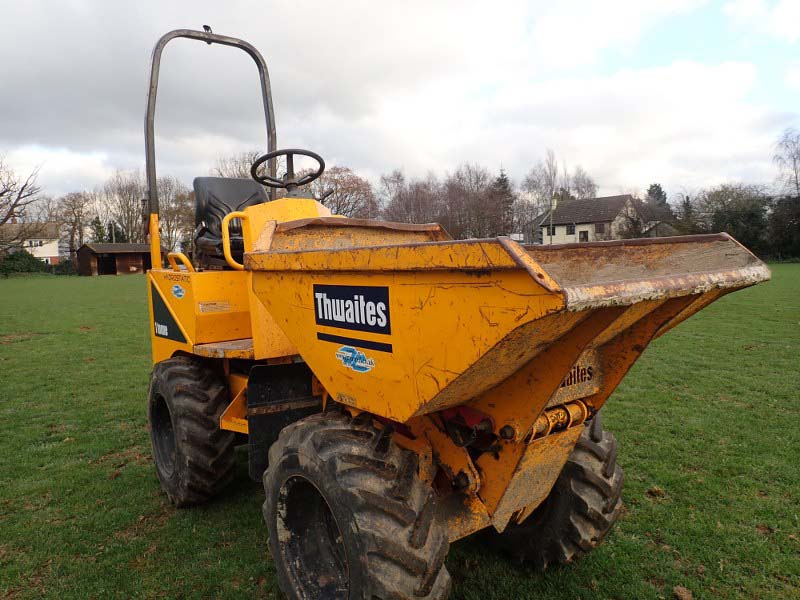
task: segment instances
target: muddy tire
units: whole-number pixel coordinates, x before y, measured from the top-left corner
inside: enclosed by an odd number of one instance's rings
[[[418,477],[416,455],[397,446],[370,422],[340,414],[327,413],[307,417],[285,428],[269,453],[269,466],[263,478],[266,495],[263,511],[269,532],[269,542],[280,588],[289,599],[306,600],[348,598],[354,600],[439,600],[449,596],[450,577],[444,563],[449,547],[446,525],[437,513],[436,494]]]
[[[170,501],[179,508],[202,503],[214,496],[229,482],[233,474],[235,433],[219,429],[219,419],[227,404],[228,395],[226,387],[216,373],[199,361],[188,357],[176,357],[156,364],[152,373],[148,396],[148,415],[153,455],[159,480]]]
[[[570,563],[598,546],[605,537],[620,514],[622,506],[623,471],[617,463],[617,442],[612,434],[603,430],[599,413],[585,428],[547,499],[521,524],[510,524],[502,534],[490,528],[486,534],[490,544],[506,553],[519,562],[530,563],[541,570],[553,564]]]

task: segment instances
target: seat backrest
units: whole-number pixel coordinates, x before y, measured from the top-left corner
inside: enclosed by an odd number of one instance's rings
[[[207,177],[199,177],[194,179],[193,183],[196,204],[195,221],[196,227],[204,222],[206,232],[215,238],[221,238],[221,221],[230,212],[241,210],[249,206],[262,203],[268,200],[265,190],[260,184],[251,179],[239,178]],[[239,219],[235,219],[231,224],[230,231],[231,235],[241,236],[241,223]]]

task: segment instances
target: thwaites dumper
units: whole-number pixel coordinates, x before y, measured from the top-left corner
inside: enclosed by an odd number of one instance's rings
[[[250,476],[263,481],[266,496],[263,511],[280,588],[292,599],[446,598],[451,581],[444,562],[451,542],[483,529],[486,542],[538,567],[570,561],[599,544],[620,513],[623,474],[616,462],[616,440],[602,428],[599,411],[650,341],[725,294],[770,278],[768,268],[727,234],[554,246],[523,246],[507,238],[455,241],[437,224],[413,225],[336,217],[301,188],[324,172],[323,160],[307,150],[277,150],[267,67],[258,51],[243,41],[207,32],[180,30],[166,34],[154,48],[146,125],[149,232],[153,269],[147,273],[154,366],[147,405],[156,467],[164,491],[178,507],[207,501],[230,480],[234,466],[234,444],[247,443]],[[253,179],[196,178],[196,226],[193,259],[169,252],[167,269],[161,267],[153,124],[160,57],[165,44],[178,37],[241,48],[255,60],[261,80],[269,151],[252,166]],[[293,172],[296,154],[316,158],[318,169],[304,175]],[[286,156],[287,173],[277,179],[274,158]],[[285,188],[287,197],[276,199],[263,188]]]

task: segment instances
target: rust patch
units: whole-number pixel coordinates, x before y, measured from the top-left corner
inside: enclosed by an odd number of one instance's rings
[[[673,589],[673,597],[677,600],[692,600],[693,596],[692,592],[687,588],[681,585],[676,585]]]
[[[140,538],[164,527],[172,516],[175,510],[168,504],[162,503],[158,510],[155,514],[145,515],[141,515],[132,523],[125,528],[113,533],[114,538],[127,541]]]
[[[5,334],[0,337],[0,345],[7,345],[32,339],[36,334],[29,332],[13,334]]]
[[[45,576],[44,571],[48,571],[47,576],[51,575],[53,558],[50,558],[35,567],[33,572],[25,575],[20,578],[18,582],[18,586],[9,588],[5,593],[4,598],[9,599],[16,598],[24,592],[29,594],[33,589],[38,597],[46,596],[46,589],[43,583]]]
[[[772,536],[775,532],[775,528],[765,524],[757,524],[755,528],[757,532],[761,535],[766,536]]]
[[[109,462],[118,462],[121,458],[124,464],[135,460],[139,464],[145,464],[151,460],[149,456],[144,454],[140,451],[143,449],[139,446],[135,446],[122,450],[115,450],[107,452],[97,459],[91,462],[91,464],[101,464]]]
[[[108,476],[110,480],[116,479],[121,474],[121,470],[130,464],[140,466],[149,464],[152,460],[150,455],[144,453],[142,447],[135,446],[127,449],[111,451],[92,461],[89,463],[95,465],[107,466],[111,465],[112,469]]]

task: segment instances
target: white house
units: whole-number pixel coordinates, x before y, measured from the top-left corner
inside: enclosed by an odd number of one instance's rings
[[[5,223],[0,226],[0,240],[15,240],[14,247],[24,250],[48,264],[54,265],[59,263],[59,225],[55,223]]]
[[[579,200],[575,199],[559,202],[552,214],[552,219],[548,216],[541,221],[541,244],[561,244],[620,239],[631,218],[639,214],[637,203],[630,194]]]

